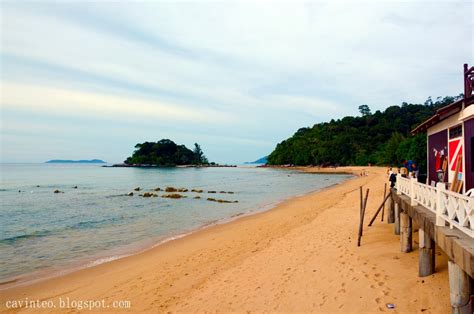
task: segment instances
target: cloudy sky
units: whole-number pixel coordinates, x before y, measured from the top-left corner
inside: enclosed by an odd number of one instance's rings
[[[136,143],[167,138],[189,146],[198,141],[211,161],[234,163],[253,160],[270,153],[277,143],[293,134],[298,128],[347,115],[357,115],[359,104],[367,104],[374,110],[404,102],[422,102],[429,96],[456,95],[463,91],[462,63],[473,63],[473,1],[420,2],[397,1],[257,2],[194,1],[190,2],[113,1],[39,2],[1,1],[1,158],[3,162],[39,162],[50,159],[80,159],[99,158],[112,162],[124,161]]]

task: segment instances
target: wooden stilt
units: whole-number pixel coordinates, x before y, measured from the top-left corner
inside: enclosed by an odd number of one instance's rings
[[[435,243],[424,230],[420,228],[419,231],[419,277],[423,277],[428,276],[434,273],[435,269]]]
[[[383,222],[384,218],[385,207],[386,195],[387,183],[385,183],[384,186],[384,200],[382,209],[381,218],[381,222]]]
[[[452,310],[452,313],[461,314],[473,314],[473,305],[471,301],[471,294],[473,293],[472,289],[471,278],[455,263],[451,261],[448,261],[449,282],[450,290],[450,298]]]
[[[394,223],[395,221],[395,215],[394,211],[395,203],[393,198],[392,195],[389,199],[387,211],[387,223]],[[390,193],[391,195],[391,192]]]
[[[399,220],[400,222],[400,232],[401,250],[402,252],[407,253],[412,251],[412,219],[408,216],[409,215],[401,211]]]
[[[358,241],[357,245],[360,246],[361,242],[361,238],[363,234],[363,224],[364,220],[365,212],[366,207],[369,193],[369,189],[367,189],[366,192],[365,200],[361,203],[362,207],[361,206],[360,220],[358,237]],[[362,186],[361,188],[361,198],[362,196]]]
[[[400,209],[399,204],[395,202],[394,207],[395,207],[394,212],[394,233],[397,235],[401,234],[400,233]]]

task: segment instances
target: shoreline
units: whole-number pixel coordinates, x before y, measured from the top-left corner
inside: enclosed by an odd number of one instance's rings
[[[364,169],[368,171],[368,176],[351,178],[337,185],[286,200],[271,209],[198,231],[182,238],[162,244],[145,252],[30,285],[3,290],[0,294],[1,309],[5,309],[6,300],[23,298],[49,300],[65,297],[78,300],[100,299],[111,300],[130,300],[134,311],[154,310],[193,311],[211,310],[236,311],[248,310],[301,311],[385,311],[384,302],[395,302],[399,311],[418,311],[428,308],[432,311],[445,311],[449,309],[449,290],[441,288],[447,279],[446,269],[437,270],[437,274],[421,281],[413,270],[417,267],[414,254],[399,254],[399,243],[390,231],[392,226],[379,223],[365,231],[361,248],[355,248],[356,225],[358,214],[353,201],[358,195],[358,185],[369,186],[372,194],[368,204],[368,216],[372,215],[379,202],[378,198],[383,189],[385,168],[351,167],[353,175]],[[309,172],[318,172],[318,169],[305,169]],[[415,294],[409,291],[420,287]]]
[[[150,240],[144,240],[137,243],[130,243],[119,248],[98,252],[89,257],[85,257],[78,260],[74,260],[64,265],[58,265],[34,271],[5,278],[0,281],[0,292],[11,289],[18,288],[65,276],[76,272],[112,262],[118,260],[142,254],[150,250],[152,250],[166,243],[187,237],[199,232],[215,226],[229,224],[236,220],[270,211],[284,202],[311,194],[319,192],[344,183],[348,180],[354,179],[355,173],[347,172],[334,172],[317,171],[315,172],[307,171],[302,167],[297,167],[289,168],[274,166],[275,169],[289,170],[315,174],[354,175],[354,176],[337,183],[315,190],[300,194],[293,195],[270,204],[263,205],[232,216],[209,222],[190,230],[186,230],[180,233],[164,236],[157,236]]]

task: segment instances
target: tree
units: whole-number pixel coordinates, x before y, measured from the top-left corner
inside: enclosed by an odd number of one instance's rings
[[[364,104],[365,105],[360,105],[358,108],[360,113],[361,113],[363,117],[368,116],[372,115],[371,114],[371,111],[368,105]]]
[[[208,164],[208,161],[203,152],[199,144],[195,142],[193,151],[194,155],[194,163],[197,164]]]
[[[207,158],[204,155],[200,147],[196,142],[194,150],[193,152],[184,145],[179,145],[168,139],[163,139],[157,142],[146,142],[135,145],[135,150],[133,154],[124,161],[127,164],[133,165],[134,164],[164,166],[186,165],[195,164],[208,164]]]

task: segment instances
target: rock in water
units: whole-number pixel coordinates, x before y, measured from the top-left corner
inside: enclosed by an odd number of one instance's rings
[[[126,195],[131,196],[135,195],[134,194],[133,192],[130,192]]]
[[[170,198],[174,199],[185,198],[187,197],[177,193],[171,193],[173,194],[165,194],[160,197],[165,198]]]
[[[138,191],[142,190],[139,188],[141,187],[137,187],[133,190]]]

